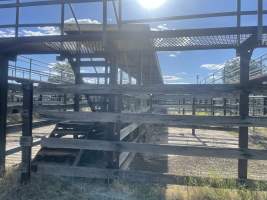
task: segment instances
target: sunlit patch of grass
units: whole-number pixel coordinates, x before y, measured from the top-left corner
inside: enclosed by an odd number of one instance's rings
[[[32,176],[32,179],[30,183],[25,185],[21,185],[19,181],[20,174],[18,169],[10,169],[3,178],[0,179],[0,199],[3,200],[44,200],[51,199],[49,200],[74,199],[82,199],[82,197],[78,191],[79,189],[69,182],[63,179],[54,177],[44,176]]]
[[[208,112],[200,111],[195,113],[197,114],[195,115],[202,116],[207,116],[211,113]]]

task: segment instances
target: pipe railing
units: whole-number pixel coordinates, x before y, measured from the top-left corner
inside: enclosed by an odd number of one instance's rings
[[[17,59],[14,63],[9,63],[9,77],[22,79],[39,81],[57,83],[72,83],[74,82],[74,78],[73,74],[64,70],[60,70],[53,68],[55,66],[48,63],[45,63],[41,61],[34,59],[21,56],[21,57]],[[25,63],[26,63],[27,67],[24,67]],[[22,65],[24,66],[19,66]],[[34,69],[37,68],[39,69]]]

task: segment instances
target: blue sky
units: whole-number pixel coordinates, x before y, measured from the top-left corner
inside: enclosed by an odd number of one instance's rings
[[[210,50],[206,51],[196,51],[174,52],[158,52],[162,72],[168,83],[195,83],[197,73],[202,79],[213,71],[205,66],[213,66],[221,64],[235,56],[235,50]],[[141,7],[137,0],[123,0],[123,19],[132,19],[169,16],[194,14],[198,13],[213,12],[236,11],[236,0],[167,0],[160,8],[154,9],[148,9]],[[223,18],[215,18],[196,20],[189,20],[154,23],[150,24],[152,29],[178,29],[195,28],[224,27],[235,26],[237,20],[233,17],[225,17]],[[38,8],[34,7],[21,9],[20,23],[33,23],[56,22],[60,22],[60,6],[43,6]],[[89,19],[101,22],[102,14],[101,3],[92,3],[90,4],[77,4],[73,6],[78,19]],[[6,9],[0,11],[0,24],[12,24],[15,20],[15,9]],[[242,10],[257,10],[257,0],[242,0]],[[249,17],[242,17],[242,26],[253,25],[257,24],[257,16],[251,16]],[[52,29],[23,29],[21,34],[30,33],[28,34],[39,33],[50,33]],[[55,56],[49,55],[44,56],[38,55],[31,56],[48,62],[55,62]],[[110,3],[109,8],[109,13],[108,20],[110,24],[115,23],[115,17]],[[254,52],[253,57],[257,57],[267,52],[266,49],[258,49]],[[0,37],[6,34],[13,34],[12,30],[0,29]],[[73,17],[69,9],[66,5],[66,15],[65,20]],[[15,0],[0,1],[0,3],[15,2]],[[267,9],[267,0],[264,0],[264,9]],[[264,24],[267,25],[267,14],[264,17]],[[22,3],[34,0],[21,0]]]

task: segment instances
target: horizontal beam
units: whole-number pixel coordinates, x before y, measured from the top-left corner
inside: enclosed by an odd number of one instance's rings
[[[200,14],[186,15],[178,16],[164,17],[154,18],[138,19],[128,20],[124,20],[121,22],[125,24],[136,23],[148,23],[165,21],[180,20],[196,19],[207,18],[218,17],[222,17],[237,16],[238,14],[243,15],[256,15],[257,13],[257,11],[242,11],[239,13],[235,12],[226,12],[208,13]],[[267,13],[267,11],[264,12]]]
[[[60,5],[63,3],[72,3],[70,4],[77,3],[89,3],[98,2],[102,2],[102,0],[43,0],[41,1],[34,1],[26,2],[14,3],[10,3],[0,4],[0,8],[16,8],[17,6],[20,7],[25,7],[40,6],[57,5],[57,4]],[[109,1],[111,0],[107,0]]]
[[[64,138],[43,138],[41,142],[41,146],[47,148],[72,149],[90,150],[105,151],[125,152],[150,154],[171,155],[189,156],[204,157],[210,157],[232,159],[240,159],[263,160],[267,160],[267,150],[261,150],[225,148],[216,148],[179,146],[170,145],[150,144],[146,144],[126,142],[118,142],[98,140],[84,140]]]
[[[147,38],[155,39],[158,38],[170,38],[183,37],[206,36],[226,35],[247,34],[257,34],[257,26],[248,26],[246,27],[224,27],[220,28],[192,29],[177,30],[155,31],[116,31],[108,32],[108,38],[117,40],[126,39],[140,39],[141,36]],[[17,44],[24,43],[30,43],[51,42],[84,41],[89,41],[102,40],[102,31],[93,31],[79,34],[65,35],[43,36],[25,37],[25,36],[17,38],[1,38],[1,43],[5,43],[10,44],[10,42],[16,42]],[[263,33],[267,33],[267,26],[263,26]]]
[[[31,23],[27,24],[19,24],[18,27],[21,28],[39,27],[45,27],[49,26],[60,27],[61,24],[59,23]],[[16,26],[16,24],[3,24],[5,25],[0,25],[0,28],[15,28]],[[1,3],[0,5],[1,7]]]
[[[93,122],[114,123],[119,121],[123,123],[135,123],[158,124],[170,126],[183,126],[187,125],[198,126],[209,126],[232,127],[241,126],[248,127],[252,126],[259,127],[267,127],[267,117],[249,117],[246,119],[241,120],[238,116],[187,116],[155,114],[143,113],[138,114],[130,113],[116,113],[78,112],[66,112],[44,111],[39,111],[40,115],[45,117],[63,120],[67,120],[81,122]]]
[[[51,87],[45,87],[47,86],[40,87],[40,91],[46,92],[67,93],[90,94],[135,94],[133,95],[140,94],[159,94],[157,95],[166,94],[174,94],[178,95],[180,94],[187,95],[185,94],[192,95],[210,95],[223,96],[228,94],[230,96],[239,94],[240,86],[239,84],[209,84],[202,85],[196,84],[171,84],[169,85],[157,84],[150,86],[126,85],[113,86],[99,85],[95,85],[82,84],[78,85],[59,85]]]
[[[102,41],[102,31],[93,31],[79,34],[60,35],[48,36],[39,36],[29,37],[25,36],[16,38],[0,38],[0,53],[24,54],[37,53],[44,52],[56,53],[60,53],[60,49],[53,49],[48,46],[43,45],[44,43],[48,44],[54,42],[83,42]],[[258,30],[257,26],[251,26],[249,27],[228,27],[218,28],[196,29],[177,30],[155,31],[112,31],[107,33],[107,39],[111,41],[122,40],[135,40],[140,41],[140,39],[153,39],[174,38],[178,38],[206,36],[225,36],[240,35],[244,34],[249,35],[256,35]],[[234,43],[229,45],[227,44],[223,45],[219,44],[202,46],[194,45],[190,46],[186,45],[185,46],[169,47],[155,47],[154,50],[159,51],[175,51],[178,49],[183,50],[206,49],[222,49],[237,48],[237,44]],[[267,26],[262,26],[262,32],[267,34]],[[262,44],[258,44],[258,46],[267,46]],[[153,49],[149,48],[145,50],[151,51]]]
[[[98,67],[99,66],[103,66],[103,67],[107,65],[108,64],[104,61],[82,61],[79,63],[81,67],[85,67],[94,66]]]
[[[260,76],[256,78],[250,80],[249,83],[250,84],[257,85],[261,85],[262,83],[267,81],[267,75],[266,74],[261,76]]]

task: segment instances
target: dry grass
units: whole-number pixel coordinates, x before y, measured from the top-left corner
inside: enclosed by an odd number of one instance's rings
[[[31,183],[27,185],[23,186],[20,185],[18,180],[19,174],[17,169],[8,171],[6,176],[0,180],[0,199],[3,200],[78,200],[142,200],[215,200],[263,200],[267,199],[267,192],[249,191],[245,189],[238,190],[232,189],[215,189],[208,187],[201,187],[171,186],[161,187],[156,185],[134,184],[116,181],[108,185],[101,181],[97,181],[82,179],[73,179],[58,177],[41,176],[33,175]]]

